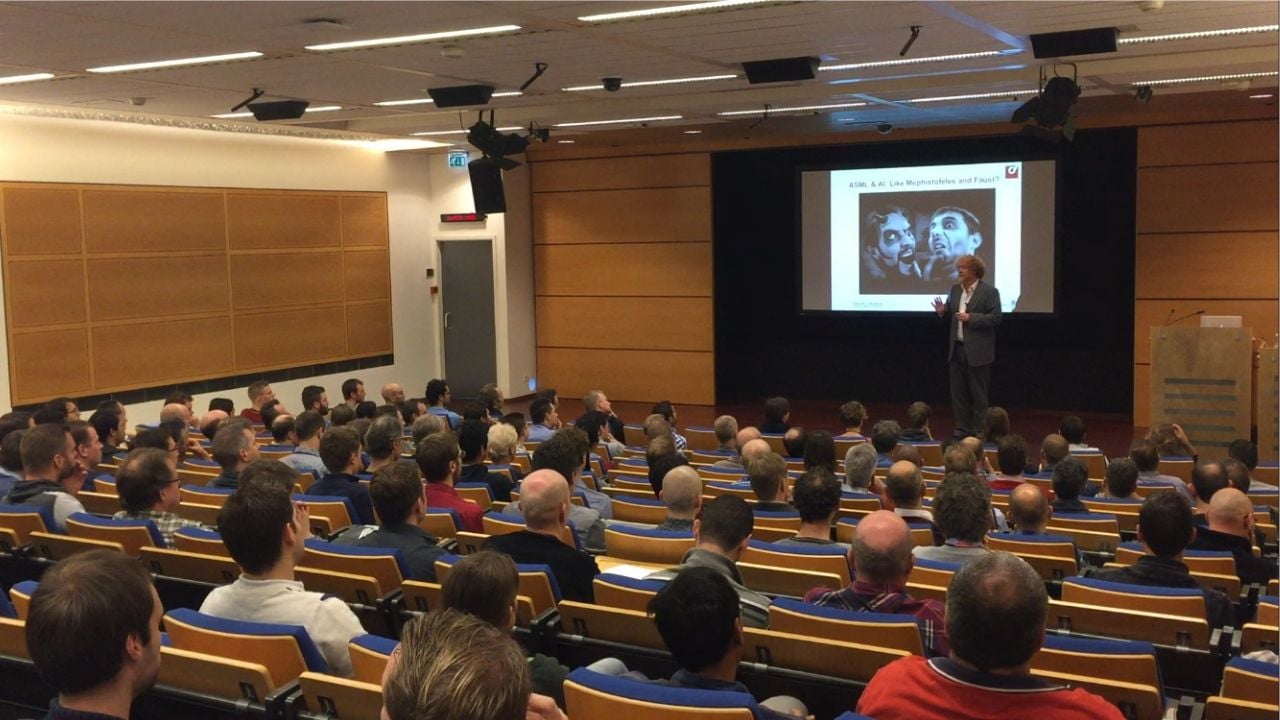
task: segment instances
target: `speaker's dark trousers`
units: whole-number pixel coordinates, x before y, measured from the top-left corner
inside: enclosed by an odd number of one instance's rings
[[[960,342],[955,342],[949,364],[951,397],[955,416],[956,430],[954,436],[981,435],[984,423],[984,418],[988,405],[988,392],[990,376],[990,364],[979,366],[970,366],[966,358],[964,344]]]

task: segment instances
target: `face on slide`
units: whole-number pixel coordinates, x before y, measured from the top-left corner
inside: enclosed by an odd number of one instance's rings
[[[931,220],[929,247],[935,258],[940,256],[949,261],[964,255],[973,253],[981,243],[981,234],[971,232],[965,218],[960,213],[948,210],[936,213]]]
[[[901,269],[907,268],[915,262],[916,243],[910,221],[900,213],[890,213],[879,229],[876,253],[881,264],[887,269],[897,266]]]

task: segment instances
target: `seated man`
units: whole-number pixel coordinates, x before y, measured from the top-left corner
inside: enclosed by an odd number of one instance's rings
[[[398,416],[383,415],[374,420],[364,435],[364,446],[370,457],[371,461],[364,471],[370,475],[375,474],[383,468],[394,464],[400,460],[404,439],[403,431],[404,427]]]
[[[32,597],[25,629],[26,643],[35,666],[45,684],[57,693],[46,717],[52,720],[122,720],[130,717],[133,699],[150,689],[157,680],[161,662],[161,621],[164,611],[150,577],[141,564],[123,554],[106,550],[94,550],[70,556],[46,571]]]
[[[778,541],[783,545],[836,545],[831,538],[832,524],[840,503],[841,493],[840,484],[833,473],[825,468],[815,468],[805,472],[796,482],[793,497],[794,506],[800,514],[801,526],[797,534],[793,537]]]
[[[906,426],[902,430],[900,442],[905,443],[924,443],[933,442],[929,422],[932,410],[930,406],[923,402],[917,401],[908,406],[906,413]]]
[[[1208,511],[1212,499],[1218,491],[1231,487],[1231,482],[1227,475],[1225,467],[1220,463],[1211,461],[1197,462],[1192,469],[1191,487],[1193,496],[1193,512],[1198,525],[1206,525],[1205,515]]]
[[[776,512],[794,512],[795,508],[789,503],[787,483],[788,472],[785,460],[775,453],[770,452],[750,461],[746,466],[752,490],[760,501],[755,504],[755,511]]]
[[[833,437],[826,430],[816,430],[807,433],[803,456],[803,466],[805,470],[822,467],[835,474],[837,467],[836,448]]]
[[[906,522],[890,511],[874,511],[862,519],[857,526],[849,554],[850,565],[854,568],[856,578],[850,586],[839,590],[819,586],[806,593],[804,602],[859,612],[871,612],[910,615],[919,620],[925,648],[931,656],[947,657],[949,651],[942,604],[932,599],[917,600],[905,591],[913,563],[911,534]]]
[[[1142,486],[1157,485],[1171,485],[1189,502],[1194,502],[1195,498],[1187,484],[1180,478],[1159,473],[1159,456],[1155,442],[1145,438],[1134,441],[1131,447],[1129,457],[1133,460],[1138,470],[1138,485]]]
[[[862,428],[867,416],[866,408],[859,402],[854,400],[842,404],[838,411],[841,426],[845,431],[836,437],[840,439],[848,439],[866,441],[862,433]]]
[[[382,716],[385,720],[464,719],[469,720],[567,720],[552,698],[531,693],[529,664],[515,640],[481,618],[451,609],[444,609],[411,619],[402,629],[400,645],[388,660],[383,676],[383,701]]]
[[[713,424],[713,430],[718,442],[718,447],[716,452],[728,455],[736,455],[738,447],[735,441],[739,430],[737,421],[732,415],[723,415],[716,418]]]
[[[448,408],[447,405],[451,398],[450,388],[444,379],[432,379],[427,384],[425,391],[425,398],[428,404],[428,413],[445,419],[448,423],[450,429],[455,429],[462,423],[462,416]]]
[[[903,443],[901,441],[890,455],[894,463],[901,461],[905,461],[909,462],[918,468],[923,468],[923,457],[919,449],[916,445]]]
[[[201,523],[181,517],[176,514],[181,501],[180,481],[165,452],[154,448],[140,448],[129,453],[121,463],[116,475],[117,494],[124,509],[114,515],[114,519],[147,520],[154,522],[169,548],[174,546],[173,535],[176,530],[186,527],[203,528]]]
[[[1027,449],[1025,440],[1020,435],[1012,434],[1001,438],[997,445],[997,460],[1001,470],[995,479],[989,481],[990,487],[994,490],[1012,490],[1025,482],[1024,475],[1027,462]]]
[[[294,569],[304,552],[304,543],[310,536],[309,514],[305,503],[291,501],[289,492],[277,484],[266,482],[246,482],[227,501],[219,515],[218,526],[229,554],[244,571],[234,583],[215,588],[206,598],[200,608],[202,613],[235,620],[303,626],[334,674],[349,677],[353,671],[347,647],[351,639],[365,633],[357,617],[341,599],[306,590],[294,576]]]
[[[874,474],[878,460],[875,450],[869,445],[864,443],[852,446],[846,453],[845,462],[845,494],[852,497],[861,497],[879,495],[878,483]]]
[[[892,420],[881,420],[872,427],[871,443],[877,455],[876,468],[887,468],[893,463],[890,455],[899,442],[901,435],[901,428],[897,422]]]
[[[672,403],[664,400],[655,404],[652,409],[652,414],[657,414],[662,416],[670,426],[671,434],[675,442],[677,451],[683,451],[687,449],[687,439],[677,431],[678,414],[675,409]]]
[[[93,482],[96,478],[104,476],[111,478],[108,474],[98,468],[103,459],[103,444],[99,441],[96,429],[86,421],[78,420],[68,422],[68,428],[71,432],[75,446],[75,458],[86,471],[83,481],[82,490],[93,490]]]
[[[606,416],[608,427],[608,435],[620,442],[626,443],[625,432],[625,425],[622,419],[614,412],[611,402],[603,391],[596,389],[587,392],[583,399],[585,412],[598,411]]]
[[[1108,463],[1104,485],[1105,497],[1116,499],[1128,499],[1141,502],[1135,495],[1138,479],[1138,468],[1131,458],[1116,458]]]
[[[745,587],[736,564],[749,542],[753,526],[753,518],[750,507],[741,497],[724,495],[704,504],[701,518],[694,522],[695,546],[685,554],[679,567],[649,575],[648,579],[668,581],[688,567],[708,567],[729,580],[738,597],[744,624],[753,627],[764,628],[768,626],[768,609],[772,602],[769,598]]]
[[[268,382],[264,380],[258,380],[248,386],[247,391],[251,406],[242,410],[240,416],[247,419],[250,423],[262,425],[263,421],[261,409],[264,404],[275,399],[274,393]]]
[[[985,538],[992,521],[990,490],[985,483],[970,473],[957,473],[948,475],[939,487],[932,508],[936,524],[944,536],[944,544],[939,546],[917,546],[912,551],[915,557],[934,561],[964,564],[986,554]]]
[[[717,469],[738,470],[745,471],[746,456],[745,451],[747,444],[755,440],[761,440],[767,451],[768,447],[767,442],[763,441],[761,433],[757,428],[749,426],[739,430],[735,435],[733,455],[717,461],[712,466]]]
[[[301,473],[308,472],[315,474],[318,478],[329,472],[320,456],[319,448],[323,435],[327,432],[324,415],[309,409],[294,418],[294,432],[297,439],[297,445],[291,454],[280,459],[283,462]]]
[[[800,426],[796,425],[789,428],[783,435],[782,442],[786,459],[793,460],[800,460],[803,456],[808,434],[807,430]]]
[[[859,698],[857,712],[881,720],[974,720],[990,718],[1051,718],[1055,720],[1122,720],[1120,709],[1098,696],[1031,676],[1030,661],[1043,644],[1048,603],[1044,582],[1029,565],[1013,555],[997,551],[973,561],[956,573],[947,593],[946,622],[951,656],[928,659],[916,655],[894,661],[877,672]]]
[[[1053,514],[1053,510],[1045,495],[1037,485],[1025,483],[1013,489],[1009,495],[1009,511],[1008,516],[1012,535],[1017,536],[1053,537],[1064,542],[1074,542],[1069,536],[1051,535],[1044,530]],[[1078,570],[1085,568],[1085,557],[1077,547],[1076,556]]]
[[[561,539],[561,532],[569,517],[570,496],[568,483],[563,476],[553,470],[541,469],[531,473],[521,485],[521,505],[526,528],[519,532],[492,536],[484,544],[485,548],[505,553],[518,563],[539,563],[548,565],[565,599],[586,602],[594,602],[593,580],[600,571],[593,557],[564,543]]]
[[[418,443],[415,452],[415,459],[427,484],[425,488],[427,507],[435,509],[453,509],[460,515],[461,529],[470,532],[483,532],[483,516],[486,509],[460,496],[454,486],[461,468],[460,451],[455,434],[448,432],[440,432],[423,437]]]
[[[549,469],[570,481],[570,493],[583,493],[590,499],[603,493],[587,493],[581,477],[585,465],[587,447],[585,434],[575,428],[565,428],[553,435],[552,439],[538,447],[532,458],[533,470]],[[584,548],[603,551],[605,524],[600,512],[592,507],[571,504],[568,517],[576,535],[578,543]],[[522,515],[522,502],[516,501],[504,507],[504,514]],[[610,518],[612,509],[610,500]]]
[[[309,495],[345,498],[350,501],[356,515],[350,519],[353,523],[368,525],[376,524],[370,493],[355,474],[363,467],[360,455],[360,438],[352,428],[341,427],[327,432],[321,437],[319,450],[328,472],[307,489]]]
[[[86,470],[75,457],[75,443],[66,425],[59,423],[46,423],[22,432],[20,450],[24,479],[14,484],[5,499],[5,503],[32,505],[50,508],[58,531],[65,532],[67,517],[78,512],[84,512],[84,507],[76,497],[82,488]]]
[[[781,396],[768,398],[764,406],[764,420],[759,427],[760,433],[773,434],[784,434],[789,428],[790,407],[787,399]]]
[[[707,567],[689,567],[680,571],[649,601],[648,612],[679,668],[665,684],[677,687],[749,693],[749,689],[735,680],[742,653],[744,624],[735,588],[723,574]],[[795,698],[781,696],[764,700],[756,717],[771,720],[808,716],[807,708]]]
[[[490,473],[486,461],[488,454],[488,440],[489,424],[481,420],[464,420],[458,430],[458,442],[463,454],[458,483],[482,483],[489,486],[494,501],[510,502],[513,483],[511,478],[500,473]]]
[[[884,506],[909,523],[927,523],[932,532],[934,545],[942,545],[945,539],[934,521],[933,512],[922,507],[923,503],[924,484],[922,474],[918,466],[908,461],[897,461],[890,467],[885,479]]]
[[[538,443],[548,440],[554,434],[559,421],[555,406],[547,399],[539,399],[532,402],[529,409],[530,415],[530,423],[528,427],[528,442]]]
[[[1258,467],[1259,462],[1257,445],[1246,438],[1239,438],[1230,443],[1227,451],[1229,457],[1242,463],[1246,469],[1246,476],[1250,476]],[[1274,485],[1251,478],[1249,486],[1256,489],[1273,491],[1278,488]],[[1248,492],[1246,488],[1237,488],[1243,491]]]
[[[1070,453],[1091,454],[1102,454],[1100,449],[1087,444],[1085,437],[1085,425],[1082,419],[1074,415],[1067,415],[1060,421],[1059,433],[1067,440]],[[1104,455],[1104,465],[1106,460]]]
[[[1194,540],[1188,547],[1195,550],[1230,551],[1235,559],[1236,572],[1243,584],[1255,583],[1263,585],[1278,575],[1278,566],[1275,560],[1253,556],[1252,549],[1255,528],[1254,509],[1248,497],[1237,488],[1223,488],[1213,494],[1207,513],[1208,526],[1198,528]]]
[[[1055,497],[1052,503],[1053,512],[1070,514],[1089,513],[1088,509],[1079,498],[1084,492],[1088,482],[1088,470],[1084,462],[1074,457],[1067,457],[1056,464],[1052,478],[1052,486]]]
[[[382,525],[377,527],[366,525],[354,526],[340,535],[334,542],[362,547],[395,549],[401,552],[408,566],[408,579],[436,582],[435,560],[445,554],[437,539],[418,526],[426,511],[424,487],[416,465],[409,461],[398,461],[379,470],[370,482],[369,493]]]
[[[240,419],[234,422],[229,421],[215,434],[211,447],[213,458],[221,467],[221,473],[206,485],[210,487],[235,489],[238,485],[239,474],[245,466],[259,458],[260,454],[252,427]]]
[[[1062,436],[1056,433],[1051,433],[1043,439],[1041,445],[1039,471],[1028,476],[1039,479],[1050,479],[1057,464],[1063,459],[1069,455],[1069,446],[1067,440]]]
[[[513,426],[504,422],[498,422],[489,426],[487,433],[488,452],[494,467],[505,467],[511,475],[511,480],[518,484],[523,478],[523,469],[514,463],[518,441],[518,432]]]
[[[1190,505],[1178,493],[1162,492],[1147,497],[1142,504],[1139,515],[1137,536],[1149,553],[1140,557],[1134,565],[1122,568],[1107,568],[1091,570],[1088,575],[1101,580],[1145,586],[1201,589],[1200,585],[1181,560],[1184,551],[1196,536]],[[1219,590],[1202,590],[1205,596],[1207,620],[1212,627],[1235,626],[1235,609],[1230,600]]]
[[[667,515],[663,522],[655,527],[659,530],[692,532],[695,519],[702,506],[702,479],[692,467],[685,465],[673,468],[665,474],[660,496],[667,508]]]

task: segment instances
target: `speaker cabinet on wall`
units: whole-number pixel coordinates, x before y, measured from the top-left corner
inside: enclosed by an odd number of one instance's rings
[[[1116,52],[1118,28],[1113,27],[1088,29],[1040,34],[1033,34],[1029,36],[1035,58],[1053,58],[1092,54]]]
[[[814,78],[820,61],[818,57],[796,57],[768,60],[743,62],[742,66],[749,82],[753,84],[809,80]]]
[[[250,103],[247,108],[252,112],[255,119],[259,121],[268,121],[288,119],[297,119],[302,117],[309,105],[309,101],[301,100],[275,101]]]
[[[437,88],[429,88],[427,92],[434,102],[437,108],[444,108],[465,106],[486,105],[490,100],[495,88],[487,85],[466,85],[460,86]]]
[[[491,161],[485,158],[480,158],[469,163],[468,167],[475,212],[484,214],[505,212],[505,197],[501,169]]]

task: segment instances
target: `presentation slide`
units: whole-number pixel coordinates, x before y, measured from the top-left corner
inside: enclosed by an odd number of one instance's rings
[[[1035,160],[901,167],[835,169],[801,172],[801,307],[802,311],[932,312],[931,299],[946,295],[957,281],[956,260],[967,253],[979,257],[987,267],[984,280],[999,289],[1004,312],[1054,313],[1056,160]]]

